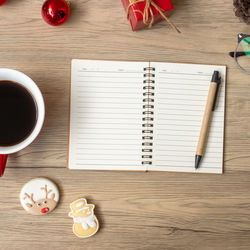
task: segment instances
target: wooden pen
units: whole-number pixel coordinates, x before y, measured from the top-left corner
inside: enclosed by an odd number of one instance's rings
[[[195,161],[195,169],[198,169],[203,155],[204,153],[207,137],[208,136],[209,126],[212,114],[215,109],[217,96],[218,96],[218,92],[221,81],[221,79],[218,71],[214,71],[210,85],[205,109],[199,138],[196,150]]]

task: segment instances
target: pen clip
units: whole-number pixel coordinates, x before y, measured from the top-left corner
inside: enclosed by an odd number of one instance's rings
[[[220,76],[216,82],[217,84],[215,95],[215,96],[213,104],[212,111],[214,111],[216,106],[216,103],[218,95],[221,82],[221,78]]]

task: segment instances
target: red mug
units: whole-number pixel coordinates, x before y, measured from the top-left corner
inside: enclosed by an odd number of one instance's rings
[[[4,68],[0,68],[0,85],[2,81],[7,81],[14,82],[19,84],[27,90],[32,96],[36,104],[36,122],[34,127],[32,131],[25,139],[18,143],[10,146],[0,146],[0,178],[4,173],[5,168],[7,161],[8,155],[15,153],[25,148],[34,141],[40,132],[43,125],[45,114],[45,107],[43,97],[39,89],[32,79],[20,72],[15,70]],[[0,117],[3,119],[5,117]]]

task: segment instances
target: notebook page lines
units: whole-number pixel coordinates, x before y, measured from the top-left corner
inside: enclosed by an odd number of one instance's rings
[[[71,109],[69,159],[69,167],[73,169],[126,170],[144,170],[141,164],[142,148],[142,117],[143,69],[148,63],[120,62],[83,60],[72,60]]]
[[[225,86],[225,66],[214,66],[175,64],[165,64],[157,63],[155,66],[156,70],[155,107],[154,146],[152,170],[156,170],[182,172],[195,172],[222,173],[223,159],[224,114]],[[216,110],[213,114],[210,126],[205,155],[200,168],[195,171],[194,164],[194,158],[202,121],[212,74],[214,70],[219,70],[223,79]]]

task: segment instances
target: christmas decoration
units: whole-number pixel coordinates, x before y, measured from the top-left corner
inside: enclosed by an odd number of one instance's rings
[[[166,20],[171,26],[174,29],[179,33],[180,33],[179,29],[174,25],[168,17],[171,13],[173,9],[173,6],[171,0],[122,0],[123,5],[125,10],[127,13],[127,17],[131,24],[133,32],[134,31],[143,28],[147,26],[150,28],[152,25],[163,20]]]
[[[239,18],[241,21],[247,23],[245,24],[250,24],[250,0],[234,0],[233,2],[235,9],[234,7],[235,16],[239,17]]]
[[[70,13],[69,2],[65,0],[46,0],[43,5],[42,8],[42,15],[44,19],[47,23],[51,25],[56,26],[63,24],[68,18]]]
[[[6,3],[8,0],[0,0],[0,6]]]

